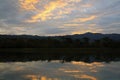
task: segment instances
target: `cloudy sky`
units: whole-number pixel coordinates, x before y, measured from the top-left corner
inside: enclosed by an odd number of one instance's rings
[[[37,35],[43,35],[41,36],[48,35],[57,35],[76,34],[81,34],[86,32],[101,33],[120,33],[120,0],[0,0],[0,34],[18,34]]]

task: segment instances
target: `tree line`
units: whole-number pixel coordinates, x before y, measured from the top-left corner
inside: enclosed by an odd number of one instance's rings
[[[7,38],[0,38],[0,48],[120,48],[120,41],[116,41],[109,38],[110,37],[105,37],[100,39],[91,41],[91,39],[87,37],[86,37],[79,39],[74,39],[67,37],[62,37],[58,38],[60,39],[51,37],[41,38],[28,38],[22,37],[24,38],[20,37],[11,37]]]

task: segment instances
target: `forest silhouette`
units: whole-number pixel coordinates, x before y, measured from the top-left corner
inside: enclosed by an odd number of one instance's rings
[[[93,39],[88,36],[84,36],[80,35],[82,36],[80,39],[78,35],[78,38],[74,38],[75,35],[69,36],[70,35],[66,36],[51,36],[53,37],[47,36],[42,37],[40,36],[21,35],[0,35],[0,48],[120,48],[120,40],[118,39],[117,41],[114,37],[110,38],[111,37],[107,36],[104,35],[100,38],[97,38],[97,35],[95,33],[96,37],[95,38],[97,39]],[[117,37],[120,38],[120,35],[117,35]],[[85,34],[87,35],[91,34],[89,33]],[[94,35],[95,34],[91,35],[94,36]],[[98,36],[99,37],[99,34]]]

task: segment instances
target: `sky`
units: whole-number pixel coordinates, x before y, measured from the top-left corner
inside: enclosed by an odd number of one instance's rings
[[[20,34],[32,35],[49,36],[60,35],[65,35],[80,34],[88,32],[99,33],[120,33],[120,0],[0,0],[0,34],[22,35]]]

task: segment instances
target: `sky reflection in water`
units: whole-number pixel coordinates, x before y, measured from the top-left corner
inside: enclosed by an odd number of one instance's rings
[[[120,67],[120,62],[103,63],[99,62],[89,63],[81,62],[77,62],[73,61],[70,63],[65,63],[63,64],[58,61],[47,62],[43,61],[34,61],[32,62],[18,62],[4,63],[0,63],[0,80],[119,80],[120,78],[120,71],[119,65]]]

